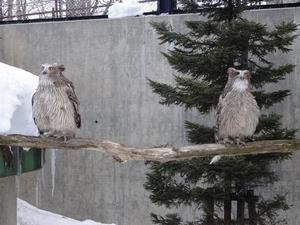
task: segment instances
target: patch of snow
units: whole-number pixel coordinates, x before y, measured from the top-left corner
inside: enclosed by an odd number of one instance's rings
[[[154,12],[157,11],[157,2],[148,2],[144,3],[141,3],[143,10],[144,13],[150,12]]]
[[[221,155],[218,155],[214,156],[210,162],[210,164],[214,164],[221,160],[222,156]]]
[[[110,6],[108,12],[108,17],[111,18],[118,18],[130,16],[135,16],[142,15],[144,11],[143,8],[142,4],[141,4],[136,0],[122,0],[122,2],[117,2]]]
[[[81,221],[75,220],[64,216],[39,209],[31,205],[25,201],[20,199],[17,199],[17,210],[18,208],[17,217],[17,225],[106,225],[104,224],[89,220]],[[108,225],[116,225],[114,224],[105,224]]]
[[[32,110],[31,99],[38,85],[39,78],[35,75],[24,70],[2,63],[0,63],[0,97],[1,101],[0,108],[0,113],[1,117],[0,124],[0,134],[14,134],[33,135],[37,135],[38,133],[37,129],[34,123],[32,116]]]

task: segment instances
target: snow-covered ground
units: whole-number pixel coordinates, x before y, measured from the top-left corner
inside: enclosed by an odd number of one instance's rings
[[[18,210],[17,213],[17,218],[18,220],[17,225],[110,225],[108,224],[104,224],[89,220],[81,221],[75,220],[64,216],[39,209],[31,205],[25,201],[18,198],[17,202],[17,206]],[[116,225],[114,224],[109,224],[112,225]]]
[[[129,16],[133,16],[142,15],[144,11],[141,3],[140,3],[136,0],[123,0],[122,2],[118,2],[114,3],[111,7],[109,7],[108,13],[108,17],[111,18],[119,18]]]
[[[0,91],[1,89],[0,96],[1,103],[0,106],[0,113],[1,117],[0,124],[0,134],[16,134],[33,135],[37,135],[38,133],[32,117],[32,112],[31,99],[37,87],[38,83],[38,76],[21,69],[2,63],[0,63]]]

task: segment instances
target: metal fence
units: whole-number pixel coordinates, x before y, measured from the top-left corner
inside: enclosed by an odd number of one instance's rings
[[[19,20],[42,19],[56,18],[73,17],[81,17],[92,16],[107,15],[109,7],[116,2],[121,0],[0,0],[0,20],[3,21]],[[157,5],[157,0],[141,0],[142,7],[147,11],[156,11]]]
[[[68,18],[75,18],[95,16],[100,16],[107,17],[109,7],[116,2],[126,1],[128,0],[0,0],[0,21],[24,21],[36,19],[45,19]],[[162,13],[173,13],[176,8],[180,8],[179,0],[139,0],[144,10],[145,14]],[[298,6],[299,2],[294,0],[270,0],[265,2],[265,4],[259,6],[259,8],[270,8],[268,5],[276,8],[279,7]],[[200,3],[200,0],[194,0]]]

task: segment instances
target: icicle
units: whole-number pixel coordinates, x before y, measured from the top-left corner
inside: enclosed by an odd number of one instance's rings
[[[39,177],[37,174],[36,181],[36,187],[35,194],[36,194],[35,198],[36,202],[35,204],[38,208],[39,204]]]
[[[55,169],[56,171],[55,164],[56,156],[55,154],[56,150],[51,150],[51,168],[52,184],[52,199],[54,195],[55,183]]]

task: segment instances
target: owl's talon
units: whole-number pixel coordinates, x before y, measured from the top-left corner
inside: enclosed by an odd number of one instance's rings
[[[253,137],[247,137],[247,140],[251,142],[254,142],[256,139]]]
[[[49,137],[54,136],[54,132],[52,131],[47,131],[49,132],[44,132],[43,135],[45,137]]]
[[[67,140],[69,140],[71,139],[66,136],[63,136],[63,139],[65,143],[69,141]]]
[[[223,139],[218,143],[222,144],[226,145],[227,144],[231,144],[229,145],[234,144],[234,142],[228,138],[225,138]]]
[[[239,146],[245,146],[246,144],[244,140],[245,139],[236,138],[235,140],[235,144]]]

